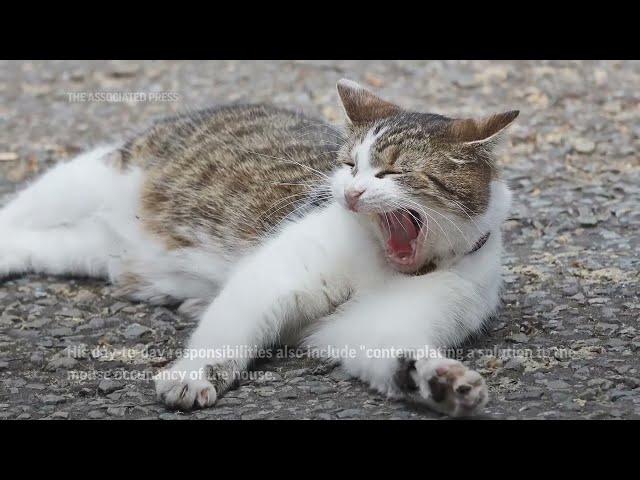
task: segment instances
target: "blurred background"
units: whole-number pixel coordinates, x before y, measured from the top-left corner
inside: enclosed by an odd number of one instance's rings
[[[525,157],[544,172],[553,158],[571,162],[573,153],[617,160],[630,159],[638,145],[640,66],[639,62],[552,62],[530,61],[502,62],[465,61],[461,62],[425,61],[128,61],[54,61],[32,62],[2,61],[0,65],[0,144],[4,158],[18,156],[20,160],[39,163],[61,158],[69,153],[106,140],[119,139],[155,117],[221,103],[238,101],[275,103],[322,116],[336,124],[343,121],[334,83],[341,77],[353,78],[408,108],[461,116],[518,108],[523,113],[512,131],[514,147],[507,150],[506,164],[513,157]],[[144,93],[147,99],[83,100],[73,93]],[[154,93],[172,93],[163,100],[151,98]],[[18,172],[7,172],[11,180],[22,180]],[[592,159],[581,157],[579,168]],[[3,163],[4,168],[17,166]]]
[[[458,116],[483,115],[504,110],[520,109],[520,116],[509,132],[500,159],[505,179],[515,192],[512,214],[505,226],[506,239],[504,308],[475,346],[538,349],[566,349],[572,357],[551,354],[521,360],[486,353],[477,358],[475,366],[487,376],[494,399],[489,410],[496,416],[559,418],[640,417],[640,324],[639,278],[640,224],[640,61],[89,61],[0,61],[0,204],[34,174],[97,143],[121,139],[146,125],[153,118],[227,102],[266,102],[294,108],[338,124],[344,122],[334,83],[341,77],[353,79],[408,109]],[[0,286],[0,336],[11,349],[0,360],[5,397],[28,398],[33,392],[23,393],[27,371],[41,379],[37,383],[60,389],[62,399],[76,387],[66,385],[54,361],[62,348],[74,342],[95,343],[102,339],[112,345],[166,337],[155,311],[113,300],[105,283],[74,280],[67,289],[57,280],[29,277]],[[344,410],[359,410],[367,400],[379,406],[380,415],[416,416],[409,411],[395,410],[363,389]],[[142,324],[140,339],[118,322],[85,328],[93,319],[114,316],[114,310]],[[49,416],[65,409],[55,402],[34,407],[34,416]],[[342,404],[328,395],[334,405],[318,412],[334,418]],[[258,401],[257,411],[268,411],[271,417],[286,416]],[[18,417],[20,407],[10,404],[0,416]],[[288,406],[304,412],[306,403],[292,398]],[[78,412],[104,411],[78,404]],[[139,386],[139,397],[146,398],[152,390]],[[374,410],[365,411],[353,416],[371,416]],[[181,339],[190,327],[175,334]],[[75,359],[82,367],[88,359]]]

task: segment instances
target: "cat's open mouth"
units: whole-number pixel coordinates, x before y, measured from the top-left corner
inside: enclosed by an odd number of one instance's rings
[[[418,269],[422,260],[419,249],[424,243],[428,230],[421,215],[415,211],[411,210],[395,210],[379,214],[378,219],[380,227],[383,233],[385,244],[385,249],[388,260],[399,270],[404,271],[412,271]]]

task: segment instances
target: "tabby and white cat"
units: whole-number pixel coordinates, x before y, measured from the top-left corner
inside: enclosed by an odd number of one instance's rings
[[[182,311],[201,316],[184,356],[155,378],[158,398],[169,407],[185,410],[212,406],[237,380],[263,347],[292,343],[312,348],[311,352],[339,361],[344,369],[386,395],[422,402],[436,410],[454,416],[477,413],[489,399],[483,378],[456,360],[445,358],[441,349],[453,346],[478,329],[496,308],[500,286],[501,226],[510,205],[510,192],[497,173],[493,151],[500,132],[517,117],[517,110],[475,120],[406,111],[351,81],[341,80],[337,86],[349,123],[345,134],[322,122],[286,110],[265,106],[228,106],[163,120],[124,144],[98,148],[54,168],[22,192],[0,212],[0,277],[29,271],[107,277],[132,298],[159,304],[182,302]]]

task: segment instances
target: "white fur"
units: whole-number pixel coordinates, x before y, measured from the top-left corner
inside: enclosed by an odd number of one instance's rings
[[[132,296],[142,300],[152,301],[169,298],[212,298],[225,278],[230,265],[216,250],[215,246],[202,244],[200,248],[167,252],[162,243],[141,229],[140,192],[144,176],[140,169],[134,168],[123,173],[110,166],[106,160],[114,146],[98,147],[70,161],[59,164],[18,194],[0,213],[0,277],[30,271],[53,274],[69,274],[105,277],[117,283],[125,272],[134,273],[144,280],[144,286]]]
[[[375,144],[376,140],[382,136],[386,130],[386,128],[382,128],[377,134],[372,127],[367,133],[364,139],[353,147],[351,155],[354,162],[360,171],[361,175],[360,178],[364,179],[374,174],[371,162],[371,147]]]
[[[135,169],[123,174],[105,164],[104,157],[111,149],[102,147],[58,166],[18,195],[0,214],[0,276],[28,271],[81,274],[107,277],[117,283],[124,271],[135,271],[147,285],[136,293],[137,298],[152,301],[160,297],[212,299],[189,343],[191,351],[208,350],[206,355],[179,360],[167,373],[174,373],[173,378],[157,378],[158,393],[178,390],[189,393],[181,400],[208,407],[217,398],[212,386],[203,377],[203,366],[228,360],[212,357],[226,347],[265,347],[290,338],[326,352],[326,356],[338,359],[347,371],[385,394],[399,395],[392,378],[398,365],[398,358],[373,358],[374,348],[424,352],[453,345],[475,331],[497,306],[500,285],[501,225],[509,206],[510,194],[504,183],[493,182],[488,212],[472,221],[460,219],[453,225],[442,218],[440,231],[435,224],[428,235],[429,249],[445,253],[453,242],[460,254],[438,271],[422,276],[406,276],[395,271],[386,263],[376,229],[367,216],[348,211],[340,205],[345,186],[351,181],[347,167],[335,172],[333,186],[337,201],[284,226],[258,249],[233,264],[211,240],[203,239],[200,247],[170,252],[141,228],[138,208],[143,172]],[[373,178],[374,172],[366,168],[368,152],[375,138],[358,150],[358,163],[372,206],[384,201],[385,194],[400,195],[391,182]],[[469,256],[463,254],[487,230],[492,233],[484,247]],[[228,351],[242,369],[252,356],[236,355]],[[339,358],[347,350],[356,351],[355,355]],[[422,369],[432,371],[433,363]]]
[[[66,273],[95,276],[108,276],[112,259],[121,257],[126,250],[126,246],[115,227],[122,229],[121,225],[127,223],[127,212],[137,200],[136,195],[142,177],[139,171],[126,176],[119,174],[102,160],[113,147],[101,147],[82,155],[70,162],[58,165],[22,192],[0,212],[0,276],[31,271],[58,274]]]
[[[402,192],[390,177],[376,178],[375,175],[381,170],[374,168],[371,164],[371,148],[379,137],[384,134],[385,128],[383,128],[376,134],[372,128],[367,133],[364,139],[353,147],[351,157],[354,163],[354,168],[345,165],[334,173],[332,184],[332,192],[334,197],[343,207],[348,209],[344,193],[350,190],[363,192],[359,197],[357,210],[360,212],[369,213],[382,211],[389,208],[389,201],[400,197]],[[356,171],[354,176],[351,172]]]

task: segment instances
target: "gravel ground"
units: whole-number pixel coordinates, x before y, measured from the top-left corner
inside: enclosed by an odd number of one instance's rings
[[[341,61],[231,62],[0,62],[0,202],[5,202],[22,183],[47,167],[97,143],[118,139],[158,116],[229,101],[265,101],[301,109],[340,124],[342,116],[334,86],[340,76],[359,80],[406,107],[458,115],[471,115],[516,108],[522,110],[502,156],[506,176],[515,193],[512,214],[506,225],[505,288],[501,313],[489,323],[486,334],[467,343],[462,353],[487,379],[492,396],[485,418],[640,418],[639,232],[640,224],[640,162],[636,153],[640,144],[640,62],[368,62]],[[114,296],[114,289],[103,281],[29,276],[0,284],[0,419],[56,418],[219,419],[412,419],[439,418],[434,413],[382,398],[337,369],[309,359],[273,360],[256,368],[270,374],[254,375],[212,409],[188,414],[169,412],[154,401],[152,383],[142,378],[172,360],[153,353],[183,345],[195,323],[170,310],[131,303]],[[144,92],[138,102],[92,101],[70,92]],[[162,101],[152,93],[169,92]]]

